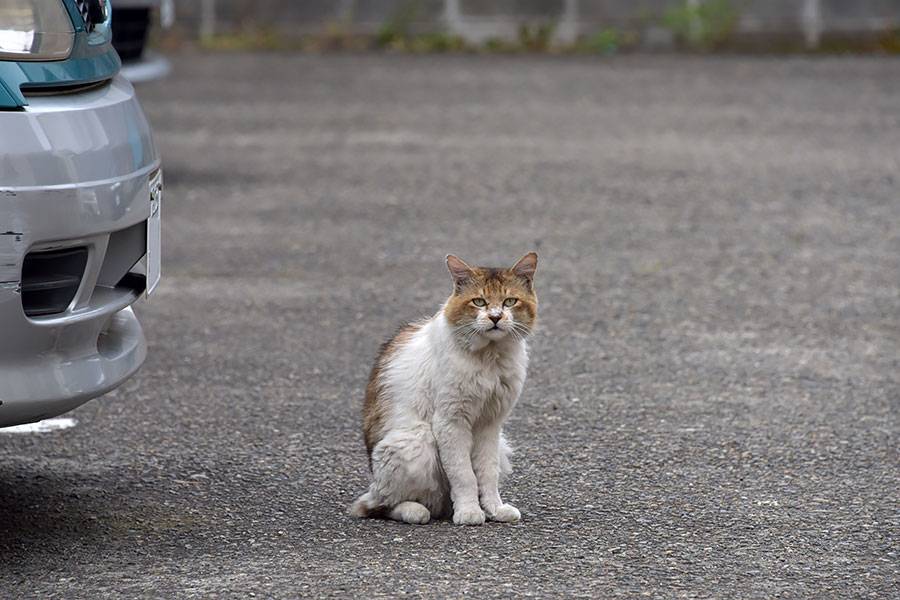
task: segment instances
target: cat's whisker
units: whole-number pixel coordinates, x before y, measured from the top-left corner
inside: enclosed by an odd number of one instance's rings
[[[466,324],[454,330],[455,335],[462,341],[466,342],[470,341],[476,337],[480,331],[479,329],[470,324]]]
[[[508,325],[508,330],[510,334],[516,335],[518,339],[522,339],[523,336],[527,335],[529,329],[525,325],[519,322],[515,321],[510,321]]]

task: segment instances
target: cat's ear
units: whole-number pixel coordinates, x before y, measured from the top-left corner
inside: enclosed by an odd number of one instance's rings
[[[446,263],[454,281],[455,289],[460,290],[468,282],[474,279],[474,271],[463,261],[451,253],[446,256]]]
[[[536,252],[529,252],[522,257],[512,268],[511,271],[517,276],[527,281],[530,288],[533,283],[533,279],[537,264],[538,258]]]

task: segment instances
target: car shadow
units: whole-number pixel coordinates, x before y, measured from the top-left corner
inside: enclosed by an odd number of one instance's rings
[[[10,576],[44,569],[60,561],[115,552],[115,546],[124,543],[137,532],[141,521],[136,508],[128,502],[132,492],[114,470],[86,474],[83,470],[67,474],[35,461],[18,461],[0,465],[0,572]]]

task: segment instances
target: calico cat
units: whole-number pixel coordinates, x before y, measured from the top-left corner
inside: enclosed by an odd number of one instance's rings
[[[538,303],[532,284],[538,257],[531,251],[509,269],[472,268],[452,254],[445,258],[454,283],[453,293],[433,317],[408,324],[383,346],[370,375],[364,406],[364,433],[372,479],[369,489],[349,509],[355,517],[384,516],[411,524],[452,515],[455,524],[479,525],[488,520],[507,522],[520,520],[520,510],[501,501],[498,488],[500,475],[510,473],[509,450],[500,428],[522,390],[527,366],[527,340],[535,326]]]

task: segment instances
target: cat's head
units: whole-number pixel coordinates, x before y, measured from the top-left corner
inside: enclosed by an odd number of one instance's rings
[[[445,318],[460,338],[477,346],[482,342],[498,341],[506,338],[523,339],[530,334],[536,322],[538,302],[533,286],[533,279],[537,264],[537,253],[531,252],[523,256],[512,268],[472,268],[453,254],[447,255],[446,262],[454,282],[454,291],[444,307]]]

